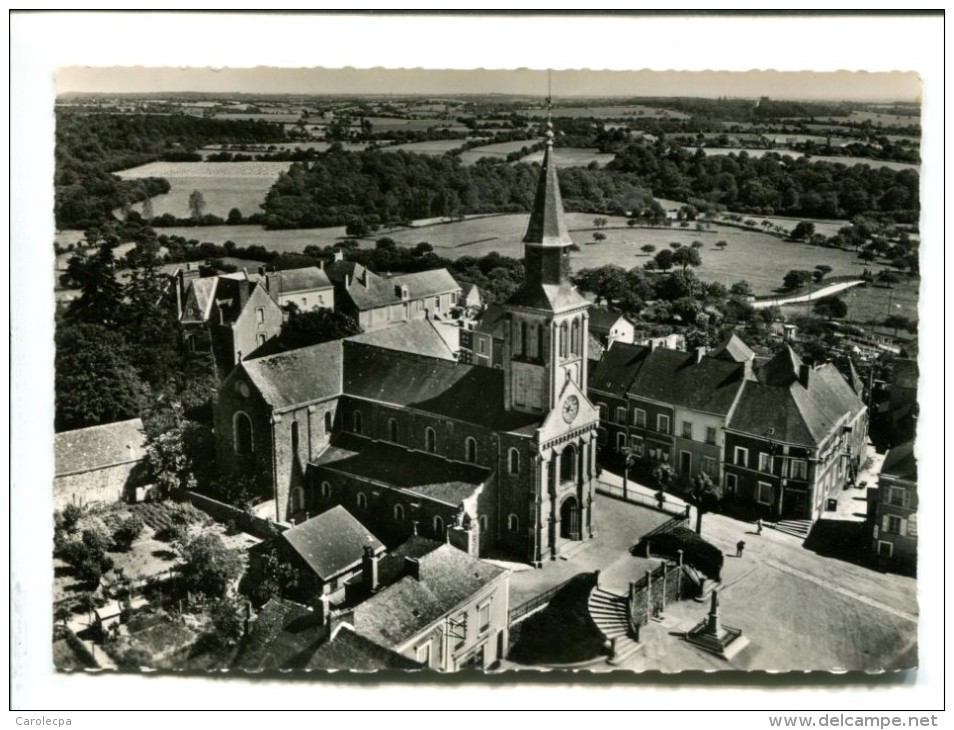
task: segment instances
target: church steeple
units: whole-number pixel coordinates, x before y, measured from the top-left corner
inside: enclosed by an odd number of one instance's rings
[[[561,248],[569,246],[573,243],[569,235],[564,218],[564,212],[555,163],[553,159],[554,134],[551,122],[548,118],[548,125],[546,145],[543,161],[527,231],[523,239],[524,244]]]

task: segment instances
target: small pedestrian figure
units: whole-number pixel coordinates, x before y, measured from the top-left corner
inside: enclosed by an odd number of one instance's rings
[[[665,493],[661,490],[656,493],[656,498],[659,510],[662,510],[666,499]]]
[[[737,552],[736,557],[741,558],[743,554],[743,552],[745,545],[745,541],[741,540],[736,544]]]
[[[758,518],[756,528],[757,526],[757,530],[756,534],[761,536],[763,527],[761,518]]]

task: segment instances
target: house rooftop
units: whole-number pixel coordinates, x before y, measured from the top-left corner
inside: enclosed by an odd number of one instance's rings
[[[886,455],[881,470],[881,475],[917,482],[917,464],[914,452],[914,441],[910,441],[891,448]]]
[[[57,433],[54,440],[55,464],[55,475],[60,476],[91,471],[114,465],[125,464],[141,460],[145,454],[145,437],[141,418],[134,419]]]
[[[241,362],[235,372],[244,371],[267,403],[275,409],[280,409],[341,394],[342,341],[336,340]]]
[[[437,501],[455,507],[474,495],[491,476],[491,471],[474,465],[451,461],[439,456],[411,450],[404,447],[382,442],[377,442],[347,433],[340,435],[311,463],[371,482],[376,482],[424,498]]]
[[[332,288],[332,284],[326,273],[320,268],[316,266],[299,268],[266,273],[269,291],[273,296],[291,294],[301,292],[320,290]]]
[[[383,552],[385,545],[346,509],[339,505],[285,531],[281,537],[305,562],[320,579],[326,581],[343,572],[360,564],[366,547],[370,546],[375,553]]]
[[[350,342],[373,346],[381,349],[412,353],[424,356],[451,361],[456,360],[454,353],[445,336],[438,329],[439,325],[430,320],[418,319],[399,323],[346,338]]]
[[[417,559],[417,576],[407,575],[383,589],[356,607],[354,613],[354,625],[357,632],[382,645],[391,647],[398,646],[413,637],[502,576],[507,573],[506,569],[495,566],[472,557],[452,546],[445,544]]]
[[[598,307],[592,307],[589,311],[589,328],[594,331],[607,334],[620,319],[625,319],[624,315],[615,311]]]
[[[317,648],[305,664],[304,670],[345,670],[355,672],[373,672],[385,670],[405,670],[422,668],[421,664],[392,650],[382,646],[356,632],[352,626],[344,623],[337,626],[329,639]]]

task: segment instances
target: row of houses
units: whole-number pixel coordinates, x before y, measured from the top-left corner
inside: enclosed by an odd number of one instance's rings
[[[198,353],[212,352],[219,374],[223,377],[237,364],[277,336],[290,311],[300,312],[321,309],[340,311],[351,317],[366,331],[383,328],[399,322],[425,318],[446,319],[461,300],[461,287],[446,269],[441,269],[389,276],[378,275],[360,264],[345,260],[339,251],[334,260],[317,266],[271,272],[262,267],[256,272],[243,271],[231,273],[215,272],[193,263],[179,269],[174,276],[178,316],[187,348]]]
[[[860,396],[830,362],[816,367],[802,361],[786,343],[772,359],[762,360],[734,333],[722,346],[710,352],[688,352],[616,342],[606,351],[589,380],[589,396],[600,412],[600,442],[605,449],[640,465],[669,464],[677,481],[688,487],[692,479],[702,472],[721,488],[724,497],[752,505],[765,519],[815,520],[824,508],[826,497],[854,478],[866,449],[867,410]]]

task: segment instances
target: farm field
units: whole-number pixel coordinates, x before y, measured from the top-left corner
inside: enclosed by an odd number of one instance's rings
[[[283,142],[268,144],[252,144],[233,149],[231,145],[211,145],[198,150],[205,160],[210,155],[226,151],[241,154],[268,154],[283,150],[293,151],[297,149],[307,150],[312,149],[322,152],[327,151],[331,146],[331,142],[319,141],[302,141],[300,142]],[[344,142],[340,144],[345,151],[359,152],[368,148],[371,143],[358,143]],[[243,163],[230,163],[234,165]]]
[[[595,162],[602,168],[616,157],[611,153],[601,153],[594,148],[555,147],[554,152],[555,161],[559,167],[587,167],[591,162]],[[540,150],[522,158],[518,161],[527,164],[542,163],[544,152]]]
[[[674,110],[642,105],[608,105],[606,106],[598,106],[555,108],[552,112],[552,116],[557,117],[580,118],[605,118],[612,119],[629,117],[678,119],[689,119],[689,115]],[[520,113],[530,117],[545,117],[547,113],[546,109],[535,108],[533,109],[520,109]]]
[[[364,118],[372,125],[372,129],[375,133],[385,131],[396,130],[419,131],[425,131],[432,128],[445,128],[457,131],[465,131],[469,129],[461,125],[454,120],[422,119],[406,119],[387,117],[379,117],[369,116]]]
[[[860,287],[849,290],[839,297],[848,305],[847,322],[858,323],[882,322],[890,314],[903,316],[914,321],[918,321],[918,306],[920,279],[904,277],[900,283],[892,285],[891,289],[874,286]],[[894,330],[883,330],[890,334]]]
[[[217,113],[214,118],[225,120],[259,120],[268,122],[295,123],[302,117],[299,113],[275,113],[271,114],[263,113]]]
[[[274,161],[226,163],[206,162],[157,162],[117,172],[118,176],[124,179],[132,179],[144,177],[164,177],[170,181],[171,192],[152,198],[154,215],[171,214],[180,218],[190,216],[188,197],[194,189],[203,193],[206,205],[205,212],[225,218],[232,208],[238,208],[245,216],[258,212],[267,192],[280,173],[288,169],[291,163]],[[141,212],[142,204],[133,207]]]
[[[508,142],[497,143],[471,149],[463,152],[460,156],[462,163],[466,165],[471,165],[476,163],[480,159],[484,157],[499,157],[504,158],[510,153],[519,151],[524,147],[529,147],[540,140],[536,139],[527,139]]]
[[[155,229],[158,235],[180,236],[189,239],[220,244],[230,240],[242,247],[261,245],[267,249],[282,252],[302,252],[304,248],[310,245],[326,246],[332,245],[346,235],[344,226],[331,228],[274,230],[266,230],[260,226],[248,225],[223,225],[203,227],[172,227]],[[385,232],[377,236],[389,235]],[[366,245],[374,245],[370,241]]]
[[[449,151],[460,148],[464,144],[466,140],[454,139],[449,140],[433,140],[427,141],[406,143],[392,146],[385,148],[385,151],[392,151],[401,150],[418,154],[439,155],[445,154]]]

